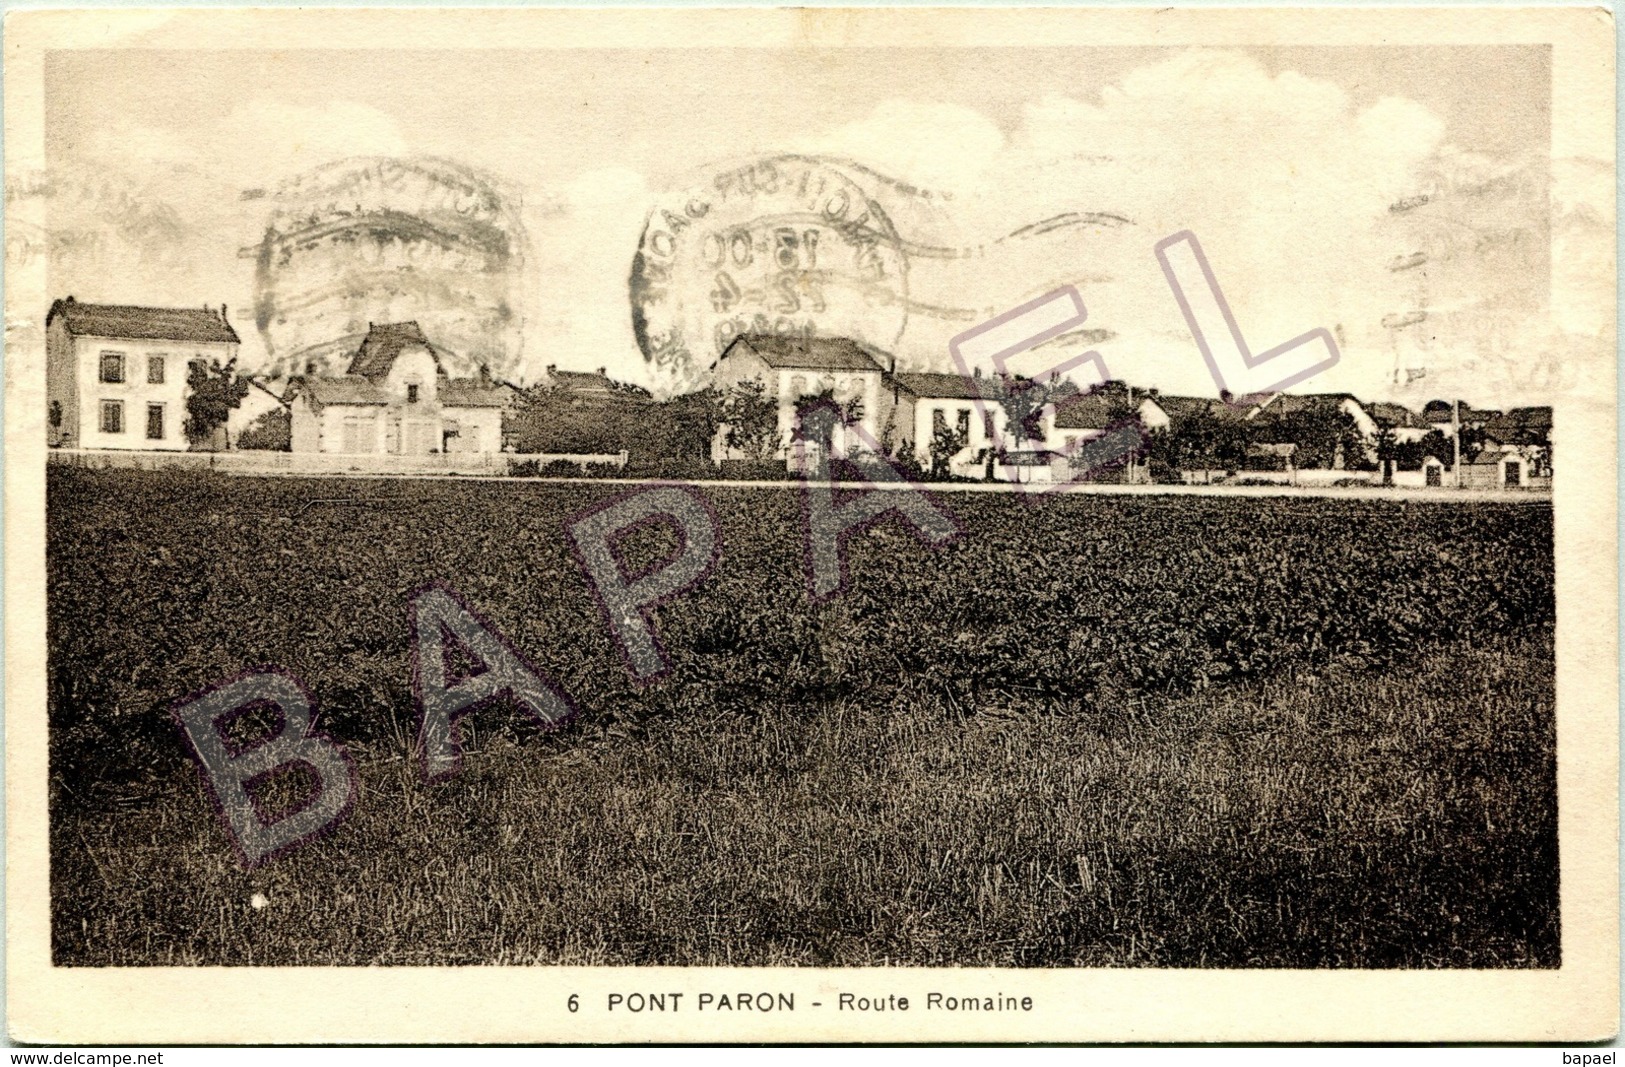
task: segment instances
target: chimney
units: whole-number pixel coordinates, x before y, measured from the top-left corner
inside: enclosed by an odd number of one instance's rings
[[[308,375],[316,375],[316,362],[313,360],[307,360],[305,367],[305,373]]]
[[[600,377],[607,377],[607,367],[600,367],[597,372]]]
[[[973,369],[973,373],[975,378],[982,378],[982,371],[979,366]]]
[[[478,380],[482,386],[489,386],[491,382],[491,378],[488,364],[482,362],[478,368]]]
[[[223,302],[220,308],[220,319],[224,325],[227,321],[228,306]]]
[[[556,376],[557,364],[549,364],[546,368],[547,374],[550,378]]]

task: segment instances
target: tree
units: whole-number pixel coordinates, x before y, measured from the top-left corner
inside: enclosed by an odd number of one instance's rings
[[[1153,457],[1161,450],[1161,457],[1171,468],[1179,470],[1206,468],[1240,469],[1244,464],[1248,446],[1251,442],[1248,424],[1237,417],[1216,415],[1208,406],[1202,406],[1172,417],[1166,433],[1153,436]]]
[[[1043,382],[1006,374],[995,377],[995,398],[1005,417],[1006,439],[1000,441],[1000,446],[996,451],[990,449],[987,459],[987,478],[992,481],[994,463],[1014,452],[1027,451],[1030,446],[1044,442],[1045,434],[1042,422],[1044,413],[1057,399],[1075,393],[1076,387],[1064,379],[1053,379]]]
[[[1353,417],[1336,405],[1327,403],[1308,403],[1266,423],[1261,431],[1266,434],[1269,443],[1290,443],[1297,446],[1294,459],[1300,469],[1369,468],[1365,463],[1365,445]]]
[[[1433,428],[1422,439],[1420,443],[1421,451],[1423,456],[1432,456],[1447,468],[1453,467],[1454,461],[1454,446],[1448,435],[1442,431]]]
[[[832,387],[826,387],[819,392],[802,396],[794,400],[795,418],[792,430],[792,440],[814,445],[819,477],[827,476],[829,459],[837,429],[860,421],[864,414],[861,399],[854,397],[842,403],[836,399]]]
[[[1045,437],[1042,421],[1045,408],[1052,403],[1060,391],[1055,380],[1044,383],[1009,375],[1001,375],[995,379],[997,383],[996,398],[1005,416],[1006,433],[1014,443],[1014,448],[1007,448],[1003,451],[1022,451],[1027,444],[1043,442]]]
[[[969,427],[956,424],[950,424],[943,420],[934,424],[932,439],[929,445],[929,453],[931,465],[930,472],[933,478],[945,480],[951,475],[951,460],[969,445]]]
[[[250,389],[250,380],[235,373],[236,358],[222,364],[217,358],[206,365],[202,360],[194,360],[189,364],[187,380],[189,394],[186,399],[187,417],[184,424],[184,432],[190,444],[195,447],[211,440],[217,431],[226,424],[231,412],[239,406]]]
[[[710,459],[711,447],[718,428],[723,423],[723,397],[710,387],[674,397],[659,405],[666,416],[662,421],[666,428],[664,453],[673,457]]]
[[[1382,474],[1382,484],[1387,485],[1392,484],[1394,464],[1399,458],[1398,443],[1393,421],[1386,418],[1376,418],[1375,423],[1377,431],[1374,441],[1375,452]]]
[[[1463,425],[1459,427],[1460,448],[1462,461],[1469,463],[1473,461],[1485,447],[1488,440],[1488,435],[1484,427],[1480,425]]]
[[[765,384],[758,379],[746,378],[733,384],[721,399],[722,423],[726,426],[725,439],[728,448],[745,453],[748,458],[764,462],[775,459],[783,443],[778,423],[778,404],[767,394]]]
[[[263,413],[239,433],[237,447],[243,450],[291,451],[291,415],[288,409],[279,407]]]

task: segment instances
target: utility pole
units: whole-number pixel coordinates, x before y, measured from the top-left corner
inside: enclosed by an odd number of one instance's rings
[[[1457,398],[1453,403],[1452,433],[1453,447],[1453,466],[1455,487],[1461,489],[1462,483],[1460,436],[1460,402]]]

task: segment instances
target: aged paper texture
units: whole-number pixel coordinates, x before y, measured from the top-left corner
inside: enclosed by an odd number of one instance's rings
[[[1582,8],[1182,9],[115,10],[14,13],[6,22],[6,629],[9,1032],[37,1042],[1584,1041],[1618,1030],[1614,34],[1608,11]]]

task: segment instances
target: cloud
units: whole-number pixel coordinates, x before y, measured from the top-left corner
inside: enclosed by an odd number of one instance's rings
[[[282,179],[314,166],[355,155],[405,155],[410,147],[396,120],[385,112],[363,104],[337,100],[320,106],[292,105],[256,98],[202,129],[177,130],[144,126],[133,128],[102,128],[89,136],[83,154],[90,159],[113,159],[179,169],[198,170],[210,159],[231,159],[233,179],[242,187],[272,186]]]
[[[233,111],[221,124],[222,148],[237,153],[239,158],[258,160],[258,167],[269,181],[343,158],[358,156],[395,156],[407,154],[411,147],[396,120],[378,109],[353,102],[338,101],[317,107],[289,105],[259,98]]]
[[[527,202],[526,226],[537,252],[533,302],[535,321],[526,329],[526,378],[535,379],[549,363],[580,370],[606,366],[613,377],[647,384],[650,380],[632,333],[628,287],[631,264],[653,196],[642,174],[626,168],[606,168],[586,172],[550,192],[545,201]]]
[[[989,250],[955,263],[917,263],[909,284],[935,303],[964,307],[1008,306],[1060,280],[1078,283],[1095,323],[1116,333],[1109,355],[1115,373],[1168,388],[1213,390],[1151,251],[1157,240],[1184,229],[1196,232],[1253,348],[1263,349],[1316,326],[1343,326],[1350,350],[1327,383],[1380,380],[1392,355],[1376,346],[1371,332],[1393,307],[1387,265],[1399,251],[1382,223],[1390,203],[1415,191],[1419,168],[1439,149],[1444,121],[1414,101],[1390,96],[1362,108],[1338,85],[1290,71],[1272,73],[1249,55],[1195,48],[1135,69],[1091,98],[1051,95],[1029,102],[1007,138],[992,121],[970,109],[917,102],[886,101],[864,119],[834,131],[820,143],[912,184],[945,187],[957,193],[950,210],[926,214],[904,203],[892,209],[900,227],[930,228],[935,242]],[[1134,220],[1132,228],[1066,228],[1041,239],[988,243],[1021,227],[1069,212],[1106,212]],[[905,356],[915,363],[945,363],[945,338],[965,325],[921,318],[911,320]]]
[[[860,160],[879,171],[898,176],[923,187],[962,191],[979,185],[986,168],[997,167],[1005,151],[1005,139],[996,124],[975,110],[955,105],[909,100],[891,100],[880,103],[868,117],[794,146],[798,151]]]

